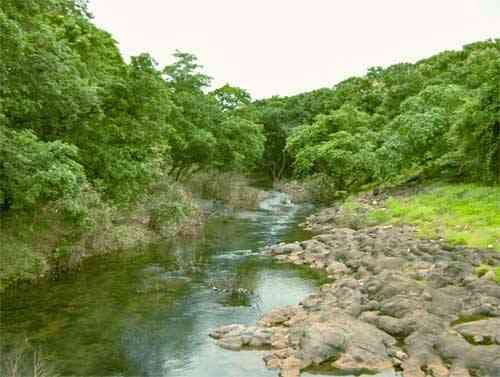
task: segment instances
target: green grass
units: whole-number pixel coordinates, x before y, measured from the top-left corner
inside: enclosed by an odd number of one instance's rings
[[[411,224],[415,225],[419,235],[426,238],[433,238],[442,237],[450,243],[456,245],[462,245],[472,247],[493,249],[500,252],[500,187],[490,187],[473,184],[439,184],[427,188],[420,193],[406,197],[395,197],[388,199],[385,209],[372,210],[368,215],[369,220],[379,223]],[[500,276],[500,268],[495,272]]]
[[[475,269],[475,273],[480,277],[484,276],[488,273],[489,278],[499,284],[500,284],[500,266],[492,266],[481,264],[483,265],[481,265]]]

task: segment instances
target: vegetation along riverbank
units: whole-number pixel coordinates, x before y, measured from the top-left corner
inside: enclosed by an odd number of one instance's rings
[[[130,249],[140,249],[161,239],[174,241],[184,237],[196,237],[213,207],[253,210],[266,195],[250,177],[273,183],[295,202],[312,202],[322,209],[305,224],[317,234],[312,240],[266,248],[264,252],[283,262],[308,265],[327,272],[334,280],[296,306],[267,313],[256,326],[235,325],[214,330],[211,335],[225,348],[271,347],[265,363],[292,377],[303,371],[355,372],[393,369],[408,377],[491,377],[500,375],[500,325],[500,39],[482,40],[414,62],[369,68],[364,75],[352,77],[335,85],[295,95],[253,99],[245,89],[227,84],[216,88],[195,55],[182,51],[174,52],[171,64],[160,66],[147,52],[124,59],[113,36],[95,25],[83,0],[1,0],[0,9],[0,290],[73,270],[87,257]]]

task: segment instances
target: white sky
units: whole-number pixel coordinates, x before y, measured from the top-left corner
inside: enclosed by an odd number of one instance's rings
[[[89,0],[89,8],[95,17],[94,22],[100,27],[110,32],[118,42],[124,57],[149,52],[162,66],[173,61],[171,55],[176,48],[197,55],[206,73],[214,78],[213,87],[227,83],[245,88],[256,98],[278,95],[290,95],[334,84],[351,76],[362,74],[371,66],[384,66],[405,61],[412,62],[446,49],[458,49],[464,44],[489,38],[500,38],[500,0],[189,0]]]

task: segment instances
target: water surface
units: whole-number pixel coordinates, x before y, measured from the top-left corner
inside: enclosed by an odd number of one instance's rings
[[[297,225],[303,218],[308,209],[290,204],[284,194],[273,192],[256,211],[239,211],[230,216],[215,216],[210,219],[200,240],[180,242],[175,245],[156,245],[146,252],[100,257],[86,262],[80,271],[53,282],[44,282],[32,288],[18,292],[10,291],[2,297],[0,330],[2,335],[1,345],[4,350],[28,345],[41,351],[59,374],[81,376],[168,376],[245,377],[276,376],[276,371],[269,371],[263,365],[261,352],[232,352],[219,349],[207,335],[211,328],[232,323],[253,324],[261,314],[273,308],[297,303],[317,287],[318,277],[306,269],[277,264],[258,252],[261,247],[275,242],[302,239],[307,236]],[[214,290],[214,286],[223,289],[238,287],[254,293],[250,296],[244,295],[236,296]]]

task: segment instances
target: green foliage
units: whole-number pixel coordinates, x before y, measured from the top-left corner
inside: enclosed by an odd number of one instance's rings
[[[103,90],[102,106],[104,110],[100,119],[92,119],[88,124],[72,133],[71,138],[79,146],[82,164],[86,167],[89,178],[104,191],[107,197],[119,203],[126,203],[136,198],[146,185],[150,184],[157,175],[162,161],[168,149],[168,137],[171,131],[169,121],[173,105],[169,98],[170,94],[152,60],[147,54],[132,58],[130,65],[123,69],[122,76],[115,81],[110,82],[108,87]]]
[[[305,180],[305,190],[308,196],[308,199],[315,203],[322,205],[331,205],[334,201],[339,199],[343,196],[344,192],[338,190],[337,184],[336,180],[328,175],[324,174],[316,174],[309,177]]]
[[[108,198],[118,203],[126,203],[138,195],[143,187],[152,180],[156,163],[167,147],[168,123],[172,105],[169,91],[151,59],[146,54],[133,58],[130,64],[124,64],[117,47],[110,35],[96,28],[89,20],[83,5],[70,0],[56,0],[48,2],[37,0],[22,3],[11,0],[6,0],[0,9],[0,24],[3,52],[0,58],[0,112],[3,125],[11,130],[29,130],[42,142],[77,146],[71,158],[81,165],[88,180]]]
[[[162,179],[151,188],[143,200],[147,215],[149,217],[148,226],[163,237],[173,236],[178,230],[178,226],[182,225],[187,220],[195,219],[198,215],[198,209],[189,194],[185,191],[181,185],[168,179]]]
[[[264,150],[264,146],[265,138],[262,131],[262,127],[242,118],[236,117],[229,117],[220,124],[213,132],[217,141],[214,153],[213,165],[221,170],[250,171],[261,158]]]
[[[210,77],[200,72],[203,67],[199,64],[195,55],[177,50],[173,55],[176,60],[174,63],[164,68],[162,72],[166,75],[168,84],[178,93],[200,93],[205,88],[209,86],[211,81]]]
[[[233,111],[239,110],[251,103],[251,97],[249,93],[245,90],[237,87],[233,87],[228,84],[215,90],[209,94],[214,97],[222,110],[235,112]]]
[[[37,205],[44,205],[51,201],[63,200],[68,202],[79,197],[81,188],[85,184],[86,179],[83,167],[76,161],[77,155],[77,149],[73,146],[60,141],[46,142],[40,141],[30,130],[14,131],[0,127],[0,190],[3,207],[12,207],[12,209],[24,209],[31,208]]]
[[[317,174],[326,174],[332,177],[338,190],[356,190],[365,184],[374,184],[396,179],[411,172],[419,171],[427,177],[450,177],[487,183],[500,183],[500,40],[490,40],[469,45],[459,52],[446,52],[414,64],[399,64],[386,68],[371,68],[366,76],[347,80],[337,85],[326,94],[327,100],[316,98],[318,102],[327,103],[330,108],[320,110],[309,123],[296,124],[286,141],[286,149],[292,159],[295,174],[302,177]],[[292,103],[298,99],[291,97],[282,101]],[[305,95],[314,100],[316,96],[312,92]],[[284,120],[276,128],[288,126]],[[292,113],[288,112],[280,117],[286,119]]]
[[[496,40],[496,45],[489,46],[483,50],[474,51],[469,57],[467,66],[469,67],[467,81],[474,89],[463,107],[458,111],[456,124],[454,125],[453,134],[456,140],[460,140],[459,146],[460,150],[459,156],[461,173],[485,182],[500,183],[500,40]]]
[[[166,80],[174,95],[172,99],[176,106],[173,116],[173,130],[169,139],[170,148],[169,155],[172,166],[170,172],[177,180],[184,178],[200,170],[213,168],[221,170],[240,170],[251,169],[262,156],[265,138],[262,133],[262,128],[253,122],[250,117],[245,117],[245,107],[250,103],[250,96],[244,90],[227,85],[215,90],[208,95],[202,90],[210,84],[210,78],[200,72],[201,67],[197,62],[196,57],[190,54],[178,52],[174,55],[177,60],[171,65],[165,67]]]
[[[287,139],[293,129],[303,124],[311,123],[317,115],[328,113],[332,107],[331,90],[325,88],[291,97],[274,97],[267,99],[256,101],[239,113],[244,117],[264,126],[263,132],[266,138],[263,157],[259,165],[259,171],[263,171],[273,178],[278,179],[291,173],[292,161],[290,154],[286,149],[286,145]]]
[[[288,141],[287,149],[295,156],[295,169],[297,173],[303,176],[316,173],[325,174],[332,178],[336,190],[342,191],[355,188],[369,180],[375,174],[377,166],[373,164],[377,142],[376,136],[369,128],[373,121],[371,116],[349,105],[344,105],[338,110],[332,112],[328,115],[320,115],[312,126],[304,126],[297,128]]]
[[[78,125],[81,117],[92,111],[97,100],[96,88],[89,85],[85,76],[84,67],[76,51],[72,50],[62,35],[65,25],[58,21],[69,11],[63,8],[69,1],[48,2],[36,1],[21,2],[5,0],[0,9],[0,33],[2,37],[2,53],[0,57],[0,110],[6,117],[7,126],[18,129],[28,128],[49,138],[54,138]]]
[[[149,230],[121,217],[143,209],[144,216],[151,219],[150,228],[162,234],[170,225],[190,216],[190,198],[159,183],[167,169],[179,179],[201,169],[214,168],[226,171],[252,169],[262,156],[265,139],[259,126],[247,115],[250,96],[244,90],[227,85],[209,94],[205,93],[211,79],[203,73],[195,55],[176,51],[174,63],[161,70],[148,54],[142,54],[125,63],[113,38],[92,23],[83,0],[4,0],[0,6],[0,32],[2,43],[0,58],[0,217],[7,229],[2,240],[16,248],[14,261],[1,254],[2,262],[8,259],[12,271],[1,275],[28,277],[44,272],[48,264],[64,259],[79,260],[81,250],[104,251],[147,238]],[[152,193],[157,205],[145,206],[144,198]],[[22,231],[24,224],[32,224],[29,231]],[[159,185],[165,189],[164,195],[159,194]]]
[[[281,108],[279,102],[272,99],[261,105],[258,103],[253,105],[254,111],[251,115],[255,117],[258,123],[262,124],[264,128],[264,133],[266,140],[264,148],[264,152],[262,160],[260,164],[264,170],[273,178],[280,178],[287,169],[289,165],[289,160],[288,155],[285,149],[286,141],[290,131],[286,118],[286,111]]]

